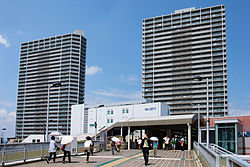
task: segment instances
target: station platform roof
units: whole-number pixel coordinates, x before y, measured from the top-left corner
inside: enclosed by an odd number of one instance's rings
[[[164,116],[159,117],[141,118],[132,118],[127,120],[123,120],[115,123],[106,129],[109,130],[116,127],[125,127],[132,126],[130,127],[143,126],[148,126],[167,125],[172,125],[189,124],[193,124],[194,121],[197,120],[197,114],[191,114],[187,115],[182,115]]]

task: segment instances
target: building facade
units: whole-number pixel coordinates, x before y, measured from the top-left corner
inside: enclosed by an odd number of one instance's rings
[[[44,134],[46,129],[47,112],[49,109],[49,132],[54,131],[59,131],[66,135],[70,135],[71,107],[72,104],[80,104],[84,103],[85,73],[86,47],[86,38],[84,38],[82,31],[77,30],[73,33],[60,35],[33,41],[21,43],[20,64],[19,71],[18,90],[17,101],[16,124],[16,138],[21,139],[34,134]],[[60,81],[62,86],[56,87],[51,87],[53,83]],[[49,104],[48,101],[48,94],[49,96]]]
[[[227,150],[237,154],[246,155],[250,155],[250,115],[245,115],[247,116],[237,116],[223,117],[211,118],[210,121],[210,134],[214,132],[214,138],[215,144],[222,147]],[[203,131],[204,133],[204,138],[205,136],[205,128]]]
[[[95,134],[96,129],[98,134],[99,132],[122,120],[127,120],[131,118],[147,118],[154,117],[165,116],[169,115],[169,107],[167,104],[159,102],[152,102],[148,103],[144,101],[138,102],[129,102],[119,103],[107,104],[96,106],[89,106],[91,107],[85,106],[84,108],[84,104],[78,105],[72,105],[71,131],[71,135],[76,135],[80,133],[84,133]],[[95,127],[95,121],[96,123],[97,129]]]
[[[148,18],[143,20],[142,67],[142,90],[143,98],[147,99],[151,99],[155,102],[164,102],[171,106],[171,114],[185,114],[199,111],[198,110],[199,105],[201,113],[206,113],[207,107],[207,93],[206,78],[208,78],[209,96],[209,111],[211,115],[227,115],[228,111],[227,80],[227,60],[225,6],[223,5],[216,6],[198,9],[192,8],[177,10],[171,14]],[[204,79],[201,81],[194,81],[193,78],[198,75]]]

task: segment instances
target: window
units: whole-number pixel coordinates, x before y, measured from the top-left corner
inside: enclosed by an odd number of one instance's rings
[[[40,139],[37,139],[38,144],[40,141]]]
[[[113,123],[113,119],[111,119],[111,123]]]
[[[122,113],[125,114],[125,109],[122,109]]]
[[[111,110],[111,114],[113,114],[113,110]]]
[[[109,121],[111,120],[107,119],[107,123],[111,122]]]
[[[34,139],[32,139],[32,143],[35,143],[37,141]]]
[[[109,109],[107,113],[109,116],[110,112]]]
[[[126,111],[127,114],[129,112],[127,108]]]

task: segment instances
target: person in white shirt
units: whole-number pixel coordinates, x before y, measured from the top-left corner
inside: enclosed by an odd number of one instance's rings
[[[87,154],[86,163],[90,162],[89,161],[89,158],[91,149],[94,149],[92,148],[93,146],[93,142],[92,144],[91,138],[92,137],[88,136],[87,135],[86,140],[84,144],[84,152],[88,153]]]
[[[56,149],[57,145],[55,141],[55,137],[53,136],[52,135],[50,143],[49,150],[48,150],[50,155],[49,155],[47,160],[46,158],[47,163],[49,163],[51,158],[52,158],[52,154],[53,156],[53,162],[55,162],[56,156]]]
[[[71,151],[70,153],[71,149],[71,143],[70,143],[63,145],[64,156],[63,157],[63,163],[65,163],[65,159],[68,154],[68,160],[70,164],[71,162]]]
[[[169,150],[169,141],[170,139],[167,135],[165,138],[165,149],[168,150]]]

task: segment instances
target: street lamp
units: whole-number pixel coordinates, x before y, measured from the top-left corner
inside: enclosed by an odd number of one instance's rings
[[[56,81],[58,82],[55,82],[48,86],[48,94],[47,109],[47,113],[46,128],[46,141],[48,141],[48,131],[49,117],[49,109],[50,95],[50,88],[53,87],[57,87],[61,86],[61,82],[60,81]]]
[[[206,78],[206,82],[207,92],[207,122],[206,120],[207,133],[206,137],[207,137],[206,143],[207,149],[209,146],[209,91],[208,82],[208,78]],[[199,76],[195,76],[193,79],[193,80],[198,81],[202,81],[203,79],[203,78]]]

